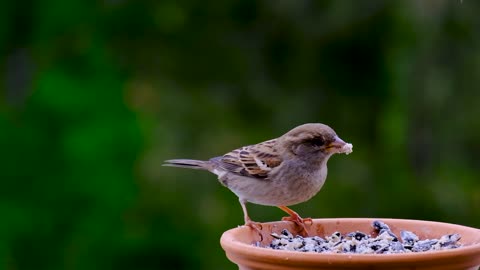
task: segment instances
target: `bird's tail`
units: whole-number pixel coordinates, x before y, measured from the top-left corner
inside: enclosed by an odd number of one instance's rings
[[[196,169],[205,170],[209,170],[209,163],[206,161],[187,159],[173,159],[171,160],[165,160],[163,166],[179,167],[183,168]]]

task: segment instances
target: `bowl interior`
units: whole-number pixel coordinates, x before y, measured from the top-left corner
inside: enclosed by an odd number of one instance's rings
[[[480,244],[480,230],[474,228],[453,224],[437,222],[413,220],[391,219],[386,219],[351,218],[347,219],[315,219],[311,225],[307,226],[309,236],[316,236],[324,237],[338,231],[343,234],[356,231],[360,231],[374,236],[378,235],[372,227],[373,220],[380,220],[386,223],[397,236],[400,236],[400,231],[405,230],[414,232],[421,240],[426,239],[439,238],[444,235],[448,234],[459,233],[462,237],[459,242],[464,246]],[[299,233],[298,226],[290,222],[271,222],[262,224],[262,235],[263,240],[261,240],[259,234],[248,228],[244,228],[241,233],[236,234],[238,241],[248,244],[259,242],[263,245],[268,245],[273,239],[271,232],[280,233],[283,229],[287,229],[294,235]]]

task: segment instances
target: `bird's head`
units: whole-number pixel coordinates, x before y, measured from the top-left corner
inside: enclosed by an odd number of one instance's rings
[[[318,123],[313,123],[311,124],[305,124],[297,127],[291,130],[278,139],[281,146],[288,154],[293,155],[307,162],[319,162],[326,161],[332,155],[336,153],[351,153],[351,144],[348,144],[338,137],[336,133],[333,129],[326,125]]]

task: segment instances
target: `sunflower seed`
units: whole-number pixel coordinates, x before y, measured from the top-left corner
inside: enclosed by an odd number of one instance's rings
[[[462,246],[459,242],[461,236],[455,233],[441,236],[439,239],[428,239],[420,240],[418,236],[413,232],[404,230],[400,232],[400,239],[391,231],[389,226],[381,221],[375,220],[371,225],[377,233],[376,237],[357,231],[348,233],[343,236],[340,232],[336,232],[323,238],[319,236],[308,237],[294,236],[286,229],[282,230],[280,234],[272,233],[273,239],[269,245],[263,247],[272,249],[285,250],[292,250],[304,252],[331,253],[382,254],[419,252],[457,248]],[[255,246],[262,246],[259,242]]]

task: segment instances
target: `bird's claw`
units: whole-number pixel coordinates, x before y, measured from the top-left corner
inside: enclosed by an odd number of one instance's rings
[[[282,221],[289,221],[293,222],[301,228],[300,230],[300,234],[307,236],[309,235],[307,229],[306,230],[306,225],[312,225],[313,223],[313,222],[312,218],[301,218],[300,216],[296,215],[292,215],[290,216],[284,217],[283,216]]]
[[[257,222],[249,221],[244,225],[249,227],[258,233],[260,237],[260,242],[263,241],[263,236],[262,231],[263,227],[261,223]]]
[[[287,216],[282,218],[282,221],[291,221],[297,224],[306,223],[304,224],[308,223],[309,225],[313,224],[313,222],[312,218],[302,218],[298,216]]]
[[[308,225],[313,225],[313,219],[309,217],[307,218],[303,218],[303,223],[307,224],[308,222]]]
[[[247,222],[245,225],[253,229],[259,231],[257,230],[262,230],[263,228],[262,224],[258,222],[249,221],[251,222]]]

